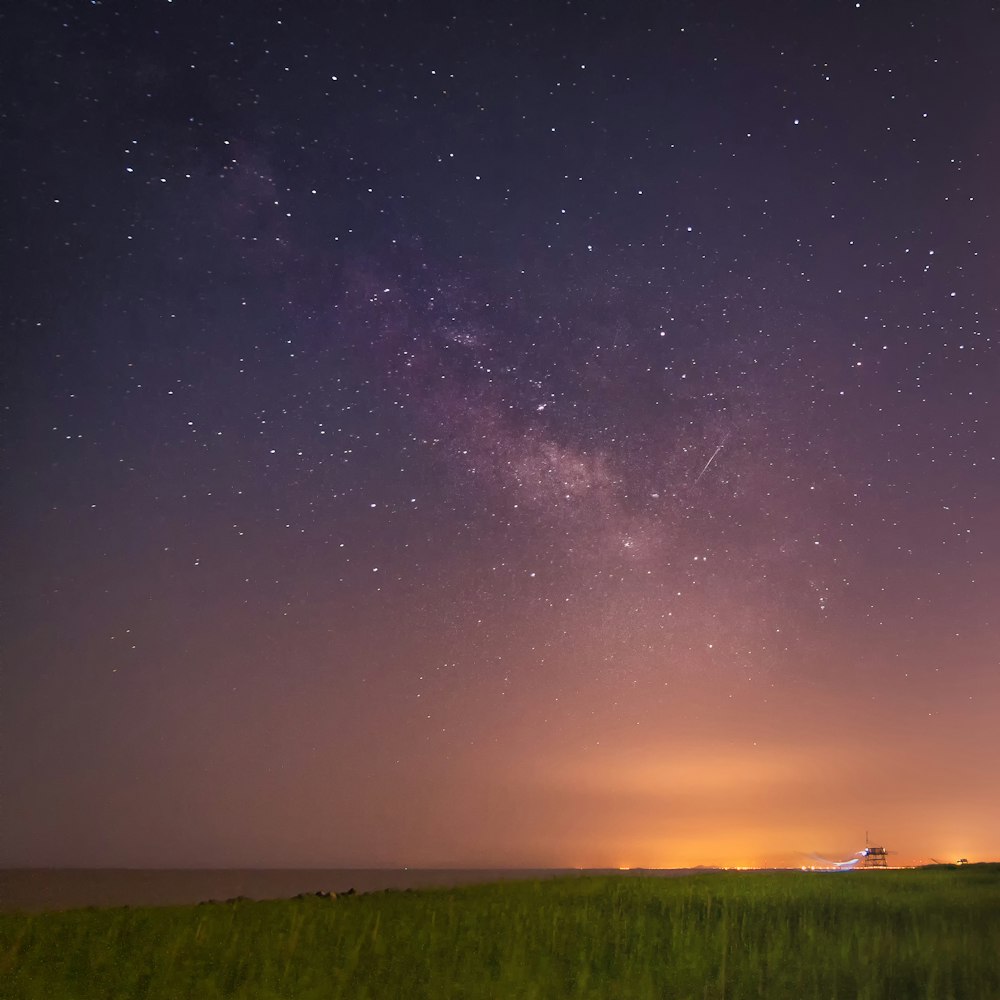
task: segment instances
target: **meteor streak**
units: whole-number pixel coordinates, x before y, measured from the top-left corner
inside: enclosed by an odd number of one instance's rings
[[[701,471],[696,478],[693,485],[697,484],[713,462],[728,440],[728,434],[717,447],[708,460]]]

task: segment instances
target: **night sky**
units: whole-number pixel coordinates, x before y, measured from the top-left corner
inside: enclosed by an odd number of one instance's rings
[[[12,5],[2,16],[3,472],[3,646],[0,864],[106,866],[643,866],[803,864],[811,851],[847,858],[869,834],[901,863],[1000,857],[1000,12],[992,3],[543,3],[494,5],[399,3],[53,2]]]

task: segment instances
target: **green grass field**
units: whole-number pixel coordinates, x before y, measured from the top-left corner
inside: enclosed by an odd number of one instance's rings
[[[0,997],[37,1000],[271,998],[513,998],[789,998],[800,999],[1000,998],[1000,864],[973,867],[843,873],[719,873],[677,878],[586,877],[320,899],[0,916]]]

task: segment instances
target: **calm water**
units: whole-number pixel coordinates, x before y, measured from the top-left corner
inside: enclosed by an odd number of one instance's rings
[[[0,869],[0,910],[40,911],[89,906],[122,906],[191,904],[210,899],[223,900],[237,896],[259,899],[288,898],[302,892],[328,891],[341,892],[354,888],[357,892],[471,884],[510,879],[545,878],[581,873],[577,869],[497,870],[346,869],[326,870],[207,870],[57,869]],[[691,870],[646,870],[640,874],[663,876],[685,874]]]

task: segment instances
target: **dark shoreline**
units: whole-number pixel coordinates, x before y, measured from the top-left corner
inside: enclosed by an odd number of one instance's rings
[[[499,881],[554,878],[561,876],[612,873],[668,877],[720,870],[702,867],[678,869],[631,869],[622,873],[617,869],[504,869],[500,868],[388,869],[112,869],[104,868],[0,869],[0,912],[41,912],[89,907],[190,905],[208,901],[243,897],[254,900],[290,898],[303,893],[345,893],[351,888],[357,893],[437,887],[449,887]]]

